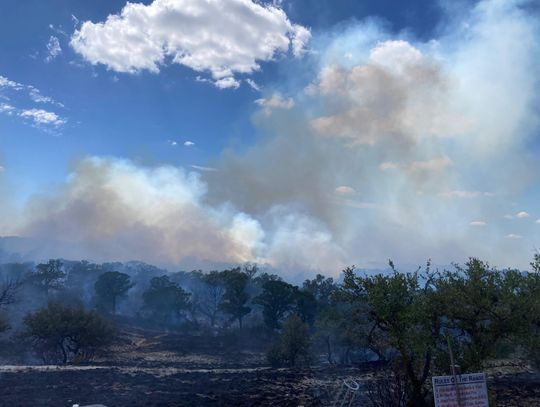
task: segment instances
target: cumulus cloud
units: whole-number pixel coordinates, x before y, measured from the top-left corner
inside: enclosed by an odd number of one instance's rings
[[[471,221],[470,224],[471,226],[480,227],[486,226],[488,224],[484,221]]]
[[[528,213],[524,211],[521,211],[516,214],[516,217],[522,219],[530,217],[529,213]]]
[[[109,69],[119,72],[135,73],[145,70],[156,73],[169,62],[184,65],[198,72],[209,72],[218,88],[237,88],[240,82],[234,76],[238,74],[248,74],[260,69],[260,62],[271,61],[277,54],[291,51],[296,56],[300,56],[311,35],[307,28],[292,23],[280,7],[248,0],[154,0],[151,4],[127,3],[119,14],[110,15],[104,22],[85,21],[71,38],[71,46],[88,61],[93,64],[104,64]]]
[[[226,89],[230,88],[232,89],[236,89],[240,86],[240,82],[234,78],[232,77],[224,77],[226,78],[221,78],[214,81],[214,84],[217,88],[222,89]]]
[[[189,147],[193,146],[196,144],[192,141],[187,140],[186,142],[185,140],[184,144],[183,142],[184,146]]]

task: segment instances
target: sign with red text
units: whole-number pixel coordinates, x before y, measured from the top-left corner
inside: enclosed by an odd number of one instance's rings
[[[453,376],[437,376],[432,378],[433,388],[435,403],[435,407],[489,407],[487,391],[486,378],[484,373],[476,373],[472,374],[465,374]]]

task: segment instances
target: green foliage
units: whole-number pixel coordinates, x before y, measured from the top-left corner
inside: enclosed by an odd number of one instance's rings
[[[23,283],[19,280],[12,280],[6,279],[0,283],[0,308],[6,307],[16,302],[19,290]]]
[[[394,271],[391,275],[357,276],[352,268],[346,268],[343,288],[345,296],[351,301],[364,302],[368,307],[370,327],[367,340],[383,354],[390,350],[396,350],[399,354],[400,364],[408,382],[410,393],[410,398],[415,406],[423,406],[428,392],[427,381],[435,351],[441,339],[441,322],[442,316],[433,282],[435,275],[430,271],[429,262],[425,272],[401,273]]]
[[[45,363],[63,363],[85,361],[91,360],[95,352],[112,342],[113,332],[108,323],[93,311],[87,311],[81,307],[68,307],[59,303],[49,303],[48,307],[25,316],[24,322],[27,328],[24,335],[30,339],[35,350],[41,357]]]
[[[151,279],[149,288],[143,293],[144,309],[150,312],[153,317],[163,322],[167,322],[172,317],[179,317],[184,310],[188,309],[190,294],[181,288],[177,283],[170,281],[169,277],[165,275],[160,277],[155,277]]]
[[[94,286],[98,305],[105,306],[114,314],[116,313],[117,302],[127,294],[128,290],[134,286],[131,282],[129,275],[120,272],[110,271],[100,275]]]
[[[367,307],[361,302],[347,303],[335,298],[332,302],[319,309],[315,323],[315,339],[323,345],[327,355],[327,359],[330,364],[335,364],[337,355],[340,362],[346,364],[350,363],[349,354],[350,349],[355,348],[369,348],[372,344],[367,341],[368,332],[367,313]],[[379,352],[379,348],[372,348],[375,352]],[[338,356],[337,350],[341,350]]]
[[[244,316],[251,312],[251,308],[246,305],[250,297],[246,290],[250,277],[238,268],[234,269],[226,270],[221,273],[222,278],[225,286],[225,290],[220,307],[223,312],[230,315],[232,319],[236,319],[239,323],[239,327],[242,328],[242,323]]]
[[[281,342],[277,341],[272,344],[272,346],[266,351],[266,358],[271,367],[276,368],[280,368],[285,364],[284,355],[282,351]]]
[[[100,265],[83,260],[84,261],[79,261],[72,264],[68,271],[65,286],[69,291],[82,297],[86,296],[87,289],[92,286],[103,271],[102,267]]]
[[[533,326],[538,326],[540,306],[538,299],[540,298],[540,279],[537,273],[525,273],[515,270],[498,271],[490,268],[488,264],[472,257],[463,267],[457,266],[455,271],[446,271],[437,283],[438,292],[445,304],[444,312],[449,325],[452,329],[462,333],[463,338],[455,343],[456,357],[464,369],[476,370],[481,369],[484,361],[495,356],[498,348],[504,341],[521,342],[537,335]]]
[[[318,303],[320,307],[324,307],[330,304],[332,299],[332,295],[339,289],[332,278],[327,278],[320,274],[317,274],[315,278],[311,280],[307,279],[303,284],[303,291],[306,291],[312,294]]]
[[[530,263],[532,270],[535,273],[540,273],[540,253],[538,252],[537,251],[534,255],[533,262]]]
[[[35,286],[37,286],[45,295],[48,299],[51,290],[59,290],[62,286],[63,280],[66,275],[63,269],[63,262],[59,259],[52,259],[45,263],[38,264],[34,273],[30,277]]]
[[[284,323],[282,331],[277,340],[267,352],[267,361],[274,367],[278,367],[284,364],[293,367],[297,364],[300,358],[304,358],[307,362],[309,358],[310,339],[309,334],[309,327],[297,314],[291,314]]]
[[[280,327],[282,318],[285,317],[288,312],[292,310],[294,305],[296,292],[294,286],[283,281],[277,280],[269,280],[264,283],[262,287],[262,293],[253,300],[254,303],[262,306],[262,311],[265,324],[270,330],[274,330]]]
[[[395,271],[389,275],[357,276],[353,268],[346,269],[341,295],[354,304],[366,304],[369,326],[366,332],[368,342],[373,349],[379,349],[379,354],[384,355],[391,351],[397,352],[397,361],[406,380],[412,405],[422,406],[429,387],[425,382],[431,373],[449,373],[448,341],[452,347],[456,361],[464,372],[481,370],[486,360],[496,356],[498,350],[511,344],[524,346],[533,355],[540,338],[538,330],[540,319],[540,277],[536,272],[526,273],[515,270],[500,271],[477,259],[471,258],[463,267],[456,265],[454,271],[431,272],[429,262],[424,272],[419,270],[414,273],[399,273]],[[534,270],[540,259],[535,255]]]
[[[294,306],[294,310],[302,320],[304,322],[308,323],[309,326],[313,326],[316,316],[318,308],[318,304],[316,299],[314,295],[310,292],[305,290],[298,290],[295,286],[294,299],[295,303]]]

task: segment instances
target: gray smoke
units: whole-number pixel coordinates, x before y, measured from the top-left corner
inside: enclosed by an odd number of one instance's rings
[[[343,31],[314,35],[309,63],[317,72],[306,81],[302,77],[282,88],[277,85],[256,102],[261,108],[252,119],[261,136],[256,144],[244,152],[227,151],[211,165],[218,170],[200,173],[170,166],[143,167],[121,158],[89,157],[79,162],[60,192],[30,201],[18,234],[44,239],[49,255],[87,257],[98,261],[137,259],[160,264],[182,264],[192,258],[212,262],[260,262],[291,273],[300,271],[338,273],[345,264],[382,265],[389,256],[402,263],[422,263],[428,256],[441,265],[471,255],[483,257],[499,265],[525,266],[540,235],[534,221],[509,223],[504,214],[515,213],[523,190],[537,181],[529,147],[537,127],[538,75],[535,68],[540,52],[538,19],[522,10],[523,1],[483,1],[458,20],[450,14],[440,37],[424,43],[404,35],[392,35],[374,22],[353,23]]]

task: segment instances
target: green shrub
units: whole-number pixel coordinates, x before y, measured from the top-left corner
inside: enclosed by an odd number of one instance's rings
[[[58,303],[50,303],[47,307],[25,317],[24,322],[27,328],[23,335],[29,338],[35,351],[42,359],[44,363],[56,363],[81,362],[91,360],[97,351],[110,343],[113,338],[113,332],[108,323],[94,311],[88,311],[81,307],[71,307]]]
[[[309,362],[309,349],[310,345],[309,328],[297,314],[291,314],[283,325],[283,329],[277,340],[267,352],[267,361],[274,367],[279,367],[285,365],[293,367],[297,365],[298,361],[303,358],[305,362]]]

